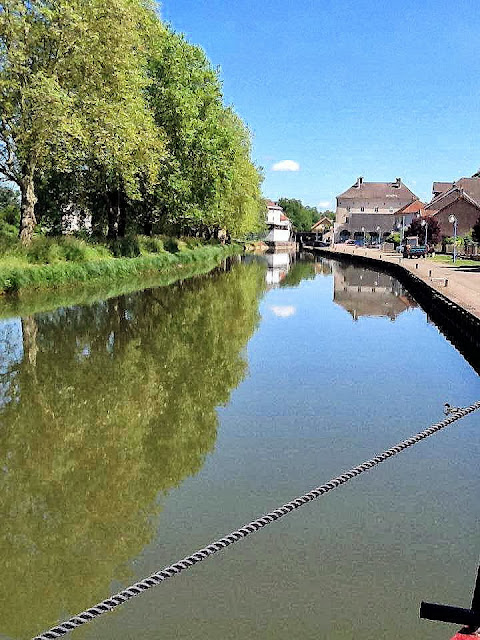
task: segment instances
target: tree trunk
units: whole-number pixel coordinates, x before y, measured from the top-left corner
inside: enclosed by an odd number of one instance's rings
[[[34,211],[37,200],[34,188],[33,168],[26,172],[20,184],[21,194],[21,214],[19,238],[24,246],[30,245],[33,237],[34,229],[36,224],[35,211]]]
[[[109,192],[106,194],[107,206],[107,218],[108,222],[107,239],[117,239],[118,223],[118,213],[117,200],[115,192]]]
[[[144,235],[149,236],[151,236],[153,228],[153,225],[151,219],[146,219],[143,224],[143,231]]]
[[[127,221],[127,206],[126,199],[123,192],[119,190],[117,195],[118,209],[118,237],[124,237],[126,233]]]

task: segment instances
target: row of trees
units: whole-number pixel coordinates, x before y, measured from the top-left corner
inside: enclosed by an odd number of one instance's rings
[[[317,208],[304,205],[299,199],[280,198],[277,205],[281,206],[291,221],[294,227],[299,231],[310,231],[311,227],[320,219],[321,215],[326,216],[334,220],[335,216],[334,212],[326,211],[321,214],[318,212]]]
[[[93,231],[113,237],[133,231],[205,232],[214,233],[221,228],[238,235],[258,228],[263,220],[263,204],[260,194],[261,174],[251,161],[250,132],[231,108],[224,106],[219,71],[213,68],[201,48],[194,46],[163,24],[149,0],[4,0],[0,6],[0,176],[18,185],[21,197],[20,236],[25,245],[30,242],[38,219],[55,229],[60,226],[61,215],[68,210],[78,218],[91,216]]]

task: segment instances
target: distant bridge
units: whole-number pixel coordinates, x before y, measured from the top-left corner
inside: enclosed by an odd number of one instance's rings
[[[310,247],[314,247],[317,243],[321,242],[323,244],[319,246],[325,246],[322,239],[323,235],[322,233],[308,232],[296,232],[296,241],[299,245],[300,250],[305,246]]]

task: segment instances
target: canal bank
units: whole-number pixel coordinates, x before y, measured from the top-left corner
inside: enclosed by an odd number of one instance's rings
[[[422,259],[416,260],[406,259],[394,253],[388,253],[377,249],[343,246],[330,248],[318,247],[308,249],[318,254],[328,256],[339,260],[359,263],[382,269],[393,275],[408,288],[425,310],[430,318],[478,371],[480,366],[480,267],[459,267]]]

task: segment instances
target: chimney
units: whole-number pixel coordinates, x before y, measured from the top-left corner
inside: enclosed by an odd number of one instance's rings
[[[358,188],[359,186],[360,188],[363,183],[363,177],[358,177],[357,180],[357,182],[355,186]]]
[[[396,180],[395,186],[398,188],[401,186],[401,178],[397,177]]]

